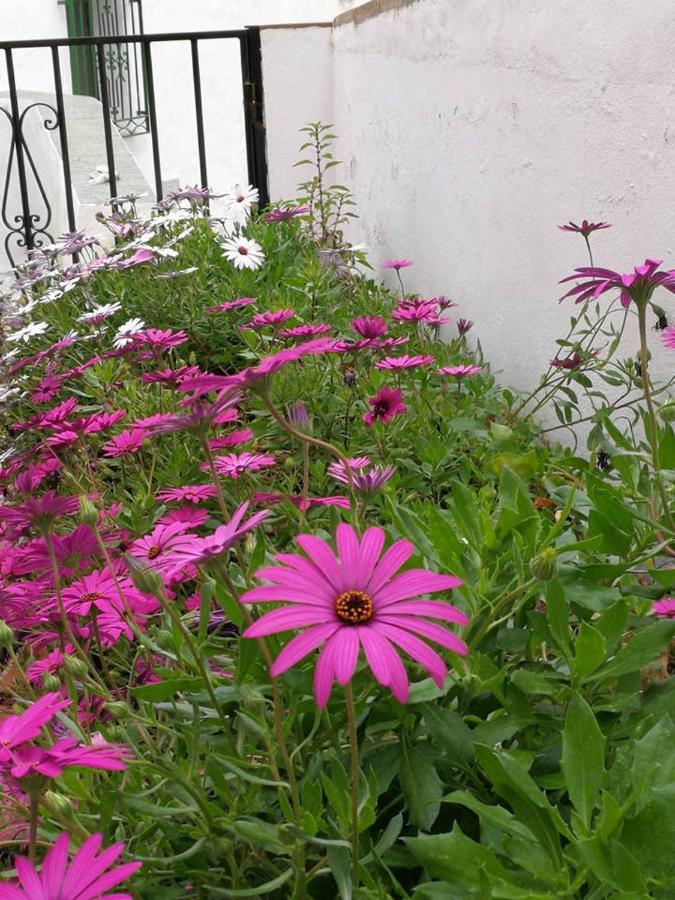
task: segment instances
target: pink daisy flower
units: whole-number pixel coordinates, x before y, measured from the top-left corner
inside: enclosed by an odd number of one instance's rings
[[[388,260],[383,263],[383,267],[386,268],[398,270],[410,267],[414,264],[413,260],[407,259],[394,259]]]
[[[288,339],[303,339],[325,334],[330,331],[332,326],[328,324],[299,325],[288,329],[283,329],[279,332],[279,336]]]
[[[165,351],[181,345],[188,340],[187,334],[183,331],[160,330],[160,329],[149,328],[130,335],[135,348],[147,347],[157,351]]]
[[[169,387],[175,387],[187,378],[194,377],[200,373],[199,366],[193,365],[191,366],[183,366],[178,369],[166,369],[158,371],[140,374],[141,380],[146,383],[159,383]]]
[[[265,215],[265,221],[268,223],[276,223],[305,215],[309,212],[309,207],[304,205],[288,208],[279,208],[271,210]]]
[[[458,366],[445,367],[438,369],[437,373],[442,375],[461,378],[476,374],[481,371],[481,367],[473,365],[456,365]]]
[[[156,500],[165,501],[186,502],[197,504],[216,497],[216,488],[211,484],[204,484],[202,485],[186,485],[176,488],[168,488],[158,491],[156,495]]]
[[[69,613],[86,616],[90,611],[92,606],[100,609],[107,604],[121,604],[116,584],[112,574],[107,568],[99,571],[94,571],[62,589],[63,605]]]
[[[173,550],[184,545],[186,534],[190,528],[190,523],[182,519],[167,525],[159,523],[150,534],[138,539],[131,544],[130,554],[161,573],[165,574],[175,569],[173,555]]]
[[[459,334],[462,335],[466,334],[473,327],[474,323],[470,320],[462,318],[458,318],[456,323]]]
[[[191,534],[184,534],[181,540],[172,546],[173,560],[173,568],[169,575],[179,571],[190,565],[206,564],[225,553],[247,533],[258,526],[268,515],[268,510],[262,510],[243,520],[250,504],[246,501],[235,510],[229,522],[216,528],[212,534],[205,537],[201,537]]]
[[[395,648],[399,648],[425,669],[440,687],[447,676],[447,667],[440,655],[421,638],[425,638],[463,656],[468,652],[465,643],[447,629],[427,619],[432,618],[464,625],[469,621],[463,612],[446,602],[416,599],[423,595],[452,589],[462,584],[459,578],[422,569],[412,569],[396,574],[416,550],[410,541],[398,540],[383,554],[385,532],[379,527],[369,527],[360,541],[351,525],[339,524],[336,534],[337,556],[326,542],[312,535],[299,535],[297,542],[307,555],[278,554],[279,565],[267,566],[256,572],[256,578],[272,583],[246,591],[241,597],[242,603],[281,602],[286,605],[265,614],[245,630],[244,637],[255,638],[296,629],[303,630],[286,644],[272,666],[271,675],[276,678],[318,648],[322,647],[314,673],[314,693],[318,707],[326,707],[334,679],[344,686],[352,680],[361,648],[376,681],[390,689],[399,702],[406,703],[409,693],[409,682],[405,668]]]
[[[675,326],[668,326],[663,330],[662,335],[662,340],[666,348],[675,349]]]
[[[366,471],[352,471],[352,479],[355,489],[364,493],[372,492],[378,490],[391,478],[395,471],[395,466],[373,466]],[[328,474],[343,484],[349,484],[349,476],[344,465],[340,460],[329,465],[327,469]],[[350,468],[354,468],[350,459]]]
[[[0,522],[4,522],[20,531],[31,526],[42,531],[56,519],[75,514],[79,509],[79,496],[57,496],[54,490],[48,490],[39,497],[26,499],[22,504],[14,506],[0,505]]]
[[[398,389],[392,389],[385,385],[373,396],[369,398],[368,402],[372,409],[363,415],[363,420],[367,426],[372,426],[377,421],[386,424],[407,411],[407,407],[402,398],[402,392]]]
[[[144,428],[134,425],[129,428],[121,432],[103,445],[102,451],[105,456],[116,457],[133,453],[139,450],[144,444],[150,435],[150,432]]]
[[[594,231],[608,228],[612,226],[604,222],[595,223],[589,222],[585,218],[580,225],[578,225],[571,221],[567,224],[558,226],[559,229],[564,231],[578,233],[586,238]]]
[[[413,305],[406,303],[399,304],[392,314],[392,319],[399,322],[422,322],[427,324],[436,325],[442,324],[451,320],[447,317],[442,317],[438,315],[438,307],[435,301],[427,301],[420,304]]]
[[[267,326],[278,326],[296,315],[295,309],[281,309],[280,310],[265,312],[254,315],[251,321],[241,326],[244,329],[258,329]]]
[[[59,693],[49,693],[42,696],[23,712],[18,715],[9,715],[0,722],[0,758],[9,750],[34,739],[39,735],[44,725],[48,724],[60,710],[64,709],[70,705],[70,699],[63,699]]]
[[[270,455],[244,452],[240,454],[231,453],[227,455],[216,457],[214,461],[215,469],[219,476],[231,478],[235,480],[245,473],[258,471],[264,468],[274,466],[277,461]]]
[[[207,511],[194,506],[183,506],[167,512],[158,519],[156,524],[159,526],[166,526],[178,523],[183,525],[186,531],[200,526],[205,523],[209,515]]]
[[[29,665],[26,670],[26,675],[29,681],[32,683],[41,685],[46,674],[52,674],[60,670],[63,665],[64,659],[63,655],[59,649],[55,649],[45,657],[34,662]]]
[[[388,326],[383,318],[379,316],[370,317],[365,316],[354,318],[351,323],[351,327],[362,337],[369,340],[380,337],[387,332]]]
[[[434,357],[430,355],[402,355],[395,357],[387,356],[382,360],[375,363],[375,368],[387,370],[406,370],[428,365],[434,362]]]
[[[675,598],[664,598],[652,604],[651,611],[655,616],[665,618],[675,618]]]
[[[110,894],[110,890],[129,878],[141,867],[142,862],[132,862],[110,868],[124,851],[124,843],[118,843],[99,853],[103,839],[101,834],[94,834],[87,839],[68,865],[68,851],[70,836],[66,833],[61,833],[47,853],[39,873],[26,857],[15,857],[14,864],[19,881],[0,885],[0,900],[82,900],[94,900],[106,897],[117,900],[132,900],[131,894],[117,892]]]
[[[256,298],[246,297],[242,297],[231,301],[227,301],[218,305],[206,307],[206,311],[213,312],[225,312],[252,304],[256,303]]]
[[[675,270],[657,272],[662,260],[647,259],[642,265],[634,267],[633,273],[624,274],[600,267],[580,267],[575,269],[575,273],[562,279],[560,283],[583,280],[568,291],[560,300],[573,296],[577,304],[590,299],[594,299],[611,290],[619,289],[621,305],[626,309],[632,301],[642,305],[650,299],[655,289],[660,286],[675,294]]]
[[[212,439],[208,441],[208,445],[211,452],[229,447],[236,446],[246,443],[252,440],[254,436],[252,429],[248,428],[233,431],[222,437]]]

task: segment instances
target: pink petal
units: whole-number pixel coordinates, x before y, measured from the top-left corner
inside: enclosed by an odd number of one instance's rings
[[[429,673],[440,689],[443,685],[448,673],[446,664],[438,653],[417,637],[399,628],[381,623],[377,629],[390,640],[397,645]]]
[[[341,591],[342,573],[339,565],[332,551],[326,542],[312,535],[304,535],[297,536],[297,542],[338,593]]]
[[[110,895],[104,893],[109,889],[126,880],[140,868],[142,864],[141,862],[131,862],[122,865],[107,873],[98,878],[83,891],[77,894],[77,900],[96,900],[105,895],[110,900]]]
[[[335,638],[331,638],[324,646],[319,656],[315,670],[313,688],[316,701],[319,708],[322,709],[326,706],[331,692],[334,675],[334,658],[335,648],[333,642]]]
[[[353,676],[358,658],[359,648],[359,636],[356,628],[350,625],[341,628],[332,639],[335,646],[334,668],[337,681],[342,685],[347,684]]]
[[[409,541],[404,538],[395,542],[389,547],[376,566],[365,589],[372,595],[375,592],[387,582],[398,569],[413,555],[415,551],[414,545]]]
[[[460,655],[464,656],[468,654],[468,649],[465,643],[450,631],[434,623],[411,617],[388,614],[386,615],[378,616],[378,623],[381,622],[399,627],[427,638]]]
[[[35,898],[35,900],[49,900],[51,893],[51,885],[45,883],[43,888],[43,883],[29,860],[23,857],[15,857],[15,868],[20,882],[28,898]]]
[[[320,646],[341,626],[334,623],[313,626],[307,630],[296,635],[285,645],[278,655],[271,668],[270,673],[272,677],[277,677],[293,666],[310,653]]]
[[[41,877],[43,884],[55,893],[59,893],[64,878],[68,858],[69,840],[69,835],[63,832],[56,840],[46,855],[42,866]]]
[[[390,688],[399,702],[406,703],[409,695],[409,684],[405,669],[398,655],[387,639],[379,632],[379,625],[360,627],[359,636],[368,663],[377,681],[381,684]]]
[[[294,606],[276,609],[266,613],[260,618],[247,627],[242,636],[249,638],[255,638],[317,624],[322,624],[336,621],[335,613],[320,607],[308,606]]]
[[[412,569],[402,573],[394,578],[380,590],[372,593],[374,603],[377,609],[385,607],[397,601],[419,596],[424,594],[448,590],[459,586],[464,582],[455,576],[443,575],[423,569]]]
[[[256,587],[242,594],[240,598],[242,603],[273,602],[286,602],[307,604],[322,607],[328,606],[326,600],[319,598],[309,590],[302,590],[295,588],[273,585],[265,585]],[[333,605],[331,599],[330,606]]]
[[[349,588],[359,588],[362,583],[359,578],[359,540],[353,528],[345,523],[341,523],[337,526],[336,535],[336,542],[339,555],[342,574],[340,589],[345,590]]]
[[[361,541],[360,548],[360,554],[359,575],[364,583],[368,583],[376,563],[380,556],[384,545],[385,533],[383,529],[375,526],[367,528]]]
[[[385,607],[386,614],[390,616],[401,614],[428,616],[463,625],[468,624],[468,615],[451,604],[440,601],[429,601],[417,600],[415,601],[404,601]]]

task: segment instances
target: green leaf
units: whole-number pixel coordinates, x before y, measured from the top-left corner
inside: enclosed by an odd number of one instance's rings
[[[197,690],[203,687],[203,682],[201,678],[190,676],[180,676],[156,683],[138,686],[131,689],[131,693],[136,699],[148,701],[163,701],[168,699],[183,691]]]
[[[411,821],[424,830],[429,830],[438,816],[442,795],[443,785],[432,762],[427,759],[419,753],[411,750],[405,753],[399,779],[408,808]]]
[[[443,797],[444,802],[459,804],[471,809],[480,818],[481,824],[496,827],[505,833],[518,835],[529,841],[534,841],[535,839],[531,831],[517,820],[515,816],[502,806],[482,803],[467,791],[457,790]]]
[[[242,889],[228,889],[207,885],[206,888],[209,891],[210,895],[234,898],[256,898],[262,895],[271,893],[282,886],[291,879],[294,873],[293,869],[288,869],[276,878],[254,888]]]
[[[327,859],[337,887],[340,900],[351,900],[352,896],[351,861],[349,851],[343,847],[330,846],[327,851]]]
[[[575,653],[573,668],[575,679],[582,679],[598,668],[606,658],[606,646],[604,637],[601,633],[586,622],[582,622],[574,645]]]
[[[563,733],[562,766],[569,798],[587,828],[590,829],[591,818],[605,777],[604,758],[605,738],[600,729],[591,708],[581,696],[576,695],[569,703],[565,719]]]
[[[569,610],[565,598],[564,588],[558,579],[554,579],[547,585],[546,594],[546,616],[551,634],[558,647],[567,658],[569,651]]]
[[[675,620],[663,620],[653,624],[635,634],[610,662],[592,675],[591,680],[598,680],[608,678],[615,678],[624,674],[636,671],[654,660],[659,654],[670,642],[675,634]]]
[[[468,765],[473,761],[474,753],[471,731],[462,718],[457,713],[434,704],[425,704],[422,708],[422,715],[433,743],[464,765]]]

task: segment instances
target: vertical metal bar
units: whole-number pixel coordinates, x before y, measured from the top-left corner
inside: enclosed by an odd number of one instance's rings
[[[268,176],[264,116],[264,101],[262,71],[262,54],[259,28],[247,28],[240,38],[246,143],[249,181],[259,190],[259,204],[261,208],[269,204]]]
[[[58,46],[55,45],[51,47],[57,111],[59,122],[59,131],[66,203],[68,223],[68,227],[71,232],[76,230],[76,223],[74,210],[70,164],[65,109],[62,84],[62,80]]]
[[[12,127],[14,144],[16,152],[22,213],[22,226],[26,249],[32,249],[33,241],[25,164],[23,152],[23,138],[21,130],[20,116],[13,59],[11,48],[5,48],[5,53],[12,118]]]
[[[157,123],[153,67],[150,41],[142,40],[148,100],[148,109],[150,125],[156,197],[158,202],[162,200],[163,194]]]
[[[115,168],[113,141],[107,78],[105,69],[104,44],[98,44],[97,51],[100,89],[103,117],[103,121],[105,142],[107,162],[109,174],[110,194],[111,198],[117,197],[117,186]]]
[[[202,97],[198,39],[191,39],[192,66],[193,72],[193,83],[195,99],[196,120],[200,175],[200,187],[208,187],[208,180],[205,145]]]

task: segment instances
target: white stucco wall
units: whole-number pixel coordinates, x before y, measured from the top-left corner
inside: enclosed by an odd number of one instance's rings
[[[587,260],[581,237],[560,232],[556,226],[570,219],[607,220],[614,226],[593,236],[596,262],[625,272],[651,255],[675,265],[675,73],[672,61],[675,23],[673,0],[572,3],[567,0],[420,0],[358,22],[338,24],[334,32],[334,105],[340,157],[347,162],[344,180],[354,189],[361,214],[358,237],[369,244],[373,263],[395,256],[413,257],[416,266],[404,272],[408,287],[427,295],[446,293],[460,304],[460,314],[476,321],[474,331],[503,381],[524,387],[534,384],[556,350],[553,339],[563,335],[574,306],[555,302],[562,292],[556,282]],[[663,369],[673,361],[652,340]],[[664,292],[658,301],[675,315],[672,296]]]
[[[261,31],[263,66],[263,79],[265,87],[265,116],[270,196],[273,201],[295,198],[298,182],[306,179],[309,173],[301,169],[293,168],[293,164],[299,157],[299,147],[306,137],[299,130],[310,121],[333,122],[333,79],[332,30],[327,27],[303,27],[299,28],[266,28]]]
[[[59,38],[67,36],[67,27],[65,5],[60,5],[54,0],[0,0],[0,40],[7,41],[31,40],[47,38]],[[14,52],[14,62],[17,85],[20,90],[53,91],[54,87],[51,54],[50,49],[20,49]],[[64,91],[70,91],[69,53],[64,50],[60,57]],[[7,74],[5,66],[4,53],[0,63],[0,91],[8,90]]]

